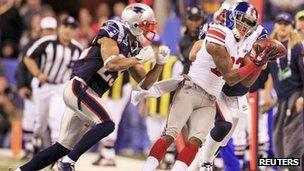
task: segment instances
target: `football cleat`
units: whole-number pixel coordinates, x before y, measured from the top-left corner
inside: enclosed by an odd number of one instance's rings
[[[75,171],[75,167],[74,164],[66,162],[67,163],[65,163],[61,161],[60,160],[57,166],[59,171]]]
[[[201,166],[200,171],[213,171],[213,164],[209,162],[204,162]]]
[[[104,156],[103,155],[99,155],[97,159],[91,163],[93,164],[91,165],[99,166],[102,159],[104,159]]]

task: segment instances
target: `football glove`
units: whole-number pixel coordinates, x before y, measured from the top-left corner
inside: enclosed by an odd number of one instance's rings
[[[154,51],[151,46],[146,46],[142,48],[139,53],[135,56],[141,64],[142,63],[143,63],[147,61],[151,60],[155,58],[155,54]]]
[[[163,65],[167,63],[170,53],[170,49],[166,46],[163,45],[159,47],[158,53],[156,57],[156,63],[160,65]]]

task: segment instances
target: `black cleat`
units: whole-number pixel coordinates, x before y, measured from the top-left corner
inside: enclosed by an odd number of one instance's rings
[[[65,163],[61,161],[58,163],[58,170],[61,171],[75,171],[75,167],[74,164],[70,163]]]
[[[202,170],[205,171],[213,171],[213,164],[209,162],[204,162],[201,166]]]

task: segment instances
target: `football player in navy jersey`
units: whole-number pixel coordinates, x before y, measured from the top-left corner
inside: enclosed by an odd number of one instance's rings
[[[59,170],[68,171],[74,170],[74,164],[82,154],[99,141],[110,134],[114,129],[114,124],[100,96],[108,90],[112,86],[114,81],[120,73],[128,70],[133,78],[137,81],[142,89],[148,89],[157,79],[163,68],[163,66],[167,61],[170,51],[168,47],[164,46],[160,46],[157,52],[154,52],[151,46],[142,47],[141,42],[142,35],[148,39],[152,40],[156,23],[153,10],[145,4],[136,3],[128,6],[122,11],[122,21],[108,20],[101,28],[88,49],[84,50],[78,61],[74,62],[73,73],[74,77],[67,83],[63,97],[67,107],[61,122],[60,135],[58,142],[38,154],[30,161],[16,170],[27,171],[39,170],[55,162],[62,157],[68,155],[59,162]],[[154,59],[156,63],[152,70],[146,74],[144,69],[142,68],[141,63]]]

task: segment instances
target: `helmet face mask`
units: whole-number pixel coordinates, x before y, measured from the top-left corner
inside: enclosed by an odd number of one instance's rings
[[[147,40],[151,41],[153,40],[156,33],[155,33],[157,22],[153,21],[148,21],[144,20],[144,21],[139,22],[138,27],[143,31],[143,35]]]
[[[157,23],[155,20],[154,13],[153,11],[148,5],[139,3],[135,3],[126,7],[123,11],[121,16],[122,20],[123,23],[128,27],[131,34],[135,36],[140,41],[143,36],[150,41],[153,40],[155,33]]]
[[[250,35],[256,28],[257,26],[258,14],[256,9],[250,4],[246,2],[241,2],[237,4],[236,5],[233,12],[234,26],[233,31],[236,38],[239,39],[243,38]]]

